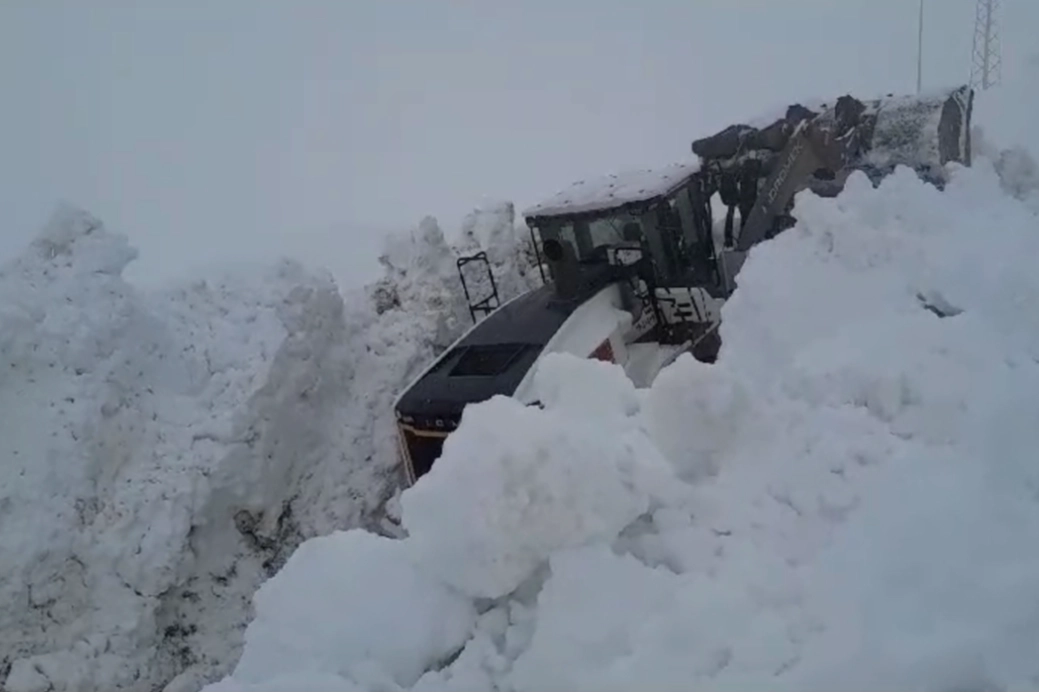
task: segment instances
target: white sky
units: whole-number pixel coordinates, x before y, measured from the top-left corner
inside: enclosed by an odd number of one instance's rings
[[[650,166],[688,157],[691,141],[744,117],[805,97],[914,91],[917,0],[396,0],[182,0],[3,0],[0,6],[0,208],[5,211],[0,258],[19,250],[60,198],[80,204],[143,251],[129,276],[146,281],[174,277],[202,264],[290,255],[331,267],[345,283],[371,278],[380,234],[434,214],[448,232],[483,198],[512,199],[520,210],[579,178],[629,166]],[[967,81],[975,0],[926,0],[924,86],[942,86]],[[1002,27],[1005,79],[1034,50],[1039,11],[1037,0],[1003,0]]]

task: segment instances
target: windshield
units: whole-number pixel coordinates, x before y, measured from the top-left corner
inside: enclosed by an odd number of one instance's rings
[[[591,220],[573,221],[548,221],[539,230],[543,240],[553,239],[568,242],[573,248],[579,260],[605,259],[605,251],[596,249],[617,244],[627,240],[637,240],[637,238],[626,238],[625,229],[631,224],[636,224],[641,228],[640,218],[630,213],[619,211],[611,215]]]

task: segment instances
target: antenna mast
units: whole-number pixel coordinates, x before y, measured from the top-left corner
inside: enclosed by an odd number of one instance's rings
[[[1001,54],[997,18],[999,7],[999,0],[977,0],[972,59],[971,78],[971,86],[983,90],[999,84],[1001,75]]]
[[[923,0],[919,0],[918,36],[917,76],[917,82],[916,86],[917,94],[920,94],[922,87],[922,50],[923,30],[924,8]]]

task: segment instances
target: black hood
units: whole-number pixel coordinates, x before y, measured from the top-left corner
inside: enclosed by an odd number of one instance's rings
[[[550,283],[507,303],[480,322],[454,346],[442,355],[430,370],[425,374],[401,396],[397,404],[397,414],[414,419],[415,426],[422,426],[424,420],[435,418],[458,420],[466,404],[487,400],[496,395],[512,395],[551,339],[564,323],[589,296],[584,295],[564,300],[556,295],[554,285]]]

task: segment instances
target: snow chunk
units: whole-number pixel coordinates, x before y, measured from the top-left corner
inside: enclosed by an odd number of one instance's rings
[[[515,690],[585,690],[603,687],[618,690],[617,669],[627,668],[632,650],[638,646],[641,636],[639,624],[671,609],[680,581],[679,577],[662,569],[651,569],[629,556],[617,556],[601,544],[558,553],[551,559],[551,575],[537,599],[539,614],[536,630],[529,646],[515,663],[510,678]],[[643,679],[635,688],[650,689],[654,687]]]
[[[461,648],[476,620],[476,613],[470,602],[419,573],[407,556],[407,547],[401,542],[355,530],[313,539],[300,547],[279,574],[264,584],[255,595],[256,617],[246,630],[246,649],[232,678],[209,690],[232,690],[255,685],[258,689],[272,679],[304,685],[317,674],[316,685],[346,684],[355,690],[413,685],[425,670]]]
[[[472,597],[498,598],[513,591],[556,549],[613,539],[627,524],[648,510],[659,493],[663,461],[636,427],[619,428],[610,436],[602,436],[595,413],[581,413],[563,403],[543,409],[527,407],[510,398],[499,397],[467,408],[458,429],[445,443],[443,455],[428,475],[402,495],[403,522],[409,534],[408,541],[422,567]],[[577,372],[597,365],[560,353],[551,358]],[[612,397],[615,407],[624,406],[623,397]],[[625,417],[622,409],[615,416]]]
[[[54,260],[63,255],[65,267],[70,267],[74,255],[77,269],[83,272],[96,272],[104,274],[119,275],[127,265],[137,257],[137,251],[129,246],[124,237],[120,237],[121,242],[112,242],[113,238],[105,232],[100,221],[88,213],[64,201],[56,207],[50,219],[31,244],[41,259]]]
[[[689,481],[695,481],[718,472],[723,459],[746,424],[753,424],[751,396],[745,387],[721,366],[713,367],[695,360],[690,354],[684,354],[659,374],[648,396],[646,406],[647,426],[657,446],[672,463],[680,477]]]
[[[533,377],[533,399],[543,404],[546,408],[573,416],[585,417],[620,418],[619,425],[631,425],[630,418],[638,414],[641,407],[640,399],[635,387],[620,365],[596,360],[589,361],[567,352],[555,352],[545,355],[539,362]]]

